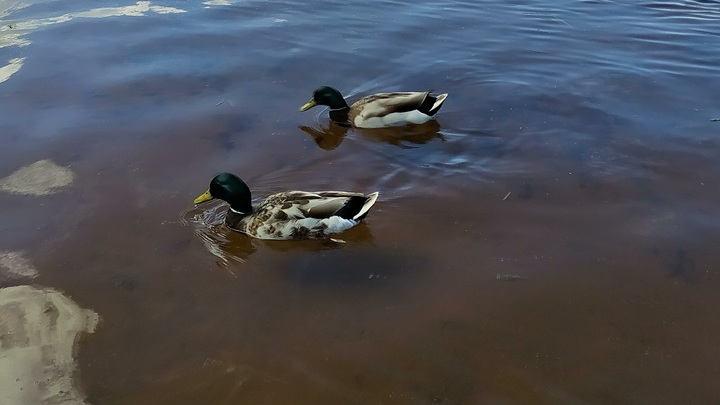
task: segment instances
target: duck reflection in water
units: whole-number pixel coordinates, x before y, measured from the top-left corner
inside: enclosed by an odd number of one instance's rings
[[[389,128],[375,128],[371,129],[363,128],[355,128],[330,121],[328,126],[324,126],[319,123],[317,128],[308,126],[299,126],[299,129],[306,133],[321,149],[328,150],[334,150],[341,144],[348,132],[351,130],[363,137],[374,142],[382,142],[403,148],[412,148],[412,145],[421,145],[437,139],[441,141],[445,141],[444,135],[440,132],[441,126],[435,119],[422,124],[410,124],[402,126]]]

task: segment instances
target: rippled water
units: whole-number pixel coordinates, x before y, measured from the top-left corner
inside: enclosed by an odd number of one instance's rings
[[[716,161],[719,149],[720,1],[645,2],[595,1],[270,2],[254,1],[164,2],[4,1],[0,1],[0,178],[42,158],[74,170],[72,186],[48,197],[0,194],[0,251],[24,251],[39,270],[33,284],[59,289],[103,318],[96,332],[80,341],[78,384],[91,404],[315,404],[319,403],[646,404],[714,403],[720,400],[720,319],[718,309],[720,173]],[[341,235],[344,245],[321,241],[275,242],[252,240],[221,227],[224,205],[191,206],[214,174],[227,170],[244,177],[257,198],[284,189],[380,191],[382,197],[365,223]],[[296,111],[319,85],[333,85],[351,99],[379,91],[434,89],[451,94],[436,120],[420,127],[391,130],[348,130],[328,125],[326,110]]]

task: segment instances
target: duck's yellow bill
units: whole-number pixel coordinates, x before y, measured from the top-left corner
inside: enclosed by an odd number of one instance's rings
[[[317,105],[316,101],[313,99],[311,99],[311,100],[299,108],[299,111],[305,111]]]
[[[212,200],[214,197],[210,194],[210,190],[208,188],[208,190],[194,200],[194,204],[199,204],[206,201]]]

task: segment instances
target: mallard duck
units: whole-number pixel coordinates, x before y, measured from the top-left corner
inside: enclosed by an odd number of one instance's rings
[[[365,195],[361,193],[336,191],[320,191],[314,192],[290,191],[272,194],[254,208],[251,204],[251,193],[249,187],[238,177],[229,173],[222,173],[213,178],[207,191],[195,199],[193,203],[198,204],[216,198],[226,201],[230,204],[225,221],[226,225],[230,228],[256,238],[278,240],[322,238],[332,234],[344,231],[356,225],[366,216],[378,197],[378,192]]]
[[[343,124],[349,124],[359,128],[381,128],[411,124],[419,124],[429,121],[442,106],[448,94],[433,95],[429,92],[405,92],[379,93],[362,98],[349,106],[339,91],[331,87],[324,86],[315,90],[311,99],[298,110],[305,111],[317,105],[324,105],[330,107],[329,115],[331,120]]]

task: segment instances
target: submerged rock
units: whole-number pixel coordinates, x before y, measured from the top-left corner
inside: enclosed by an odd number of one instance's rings
[[[30,286],[17,286],[0,289],[0,404],[9,405],[40,405],[47,404],[76,405],[87,404],[72,380],[76,367],[73,351],[78,335],[83,332],[93,333],[99,321],[98,315],[91,310],[83,309],[68,297],[53,289],[40,289]]]
[[[49,160],[42,160],[19,169],[10,175],[0,180],[0,189],[11,193],[41,196],[55,193],[60,189],[71,184],[74,178],[74,174],[70,169],[60,166]]]

